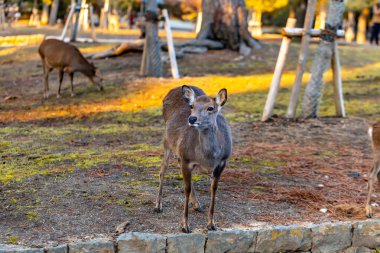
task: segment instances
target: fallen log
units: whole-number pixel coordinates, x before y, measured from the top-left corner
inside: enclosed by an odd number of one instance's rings
[[[85,56],[90,59],[100,59],[105,58],[118,56],[128,52],[142,52],[143,50],[144,44],[144,40],[137,40],[132,42],[126,43],[122,43],[106,51],[100,52],[93,54]]]
[[[207,50],[220,50],[225,48],[222,42],[205,39],[200,39],[198,40],[194,40],[183,42],[179,42],[174,44],[175,46],[177,55],[176,58],[182,58],[185,53],[201,54],[207,52]],[[99,59],[118,56],[128,52],[143,52],[143,49],[145,40],[141,39],[131,42],[125,42],[118,45],[114,47],[109,50],[92,54],[86,55],[86,58],[91,59]],[[164,51],[168,51],[167,44],[165,43],[161,43],[161,49]]]

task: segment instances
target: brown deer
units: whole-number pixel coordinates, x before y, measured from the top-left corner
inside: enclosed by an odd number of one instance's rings
[[[373,152],[374,160],[374,162],[373,167],[370,168],[368,176],[368,194],[365,208],[367,217],[372,218],[373,214],[372,208],[370,204],[371,197],[373,190],[373,184],[376,176],[380,184],[380,173],[379,175],[380,169],[380,121],[379,121],[370,127],[368,132],[371,139]]]
[[[220,110],[227,100],[227,89],[220,90],[215,99],[208,96],[199,88],[185,85],[171,90],[166,96],[163,101],[163,115],[165,123],[165,131],[163,140],[164,150],[164,156],[160,172],[159,181],[159,188],[156,202],[155,211],[162,212],[162,190],[165,172],[168,166],[169,158],[172,152],[178,157],[184,182],[185,199],[183,217],[180,223],[181,230],[185,233],[191,233],[188,223],[188,207],[190,201],[194,210],[198,211],[202,211],[202,207],[197,199],[195,190],[192,184],[191,178],[193,170],[198,170],[201,174],[206,174],[212,177],[211,190],[211,202],[209,207],[207,228],[210,230],[217,230],[213,219],[215,202],[215,195],[220,177],[226,165],[227,160],[231,153],[232,144],[231,133],[229,126],[224,117],[220,114]]]
[[[103,90],[103,86],[101,84],[102,78],[99,71],[93,64],[88,62],[78,49],[78,48],[73,45],[64,42],[59,40],[53,39],[47,39],[42,42],[39,48],[39,52],[42,62],[43,67],[45,88],[44,91],[44,98],[48,98],[49,94],[49,88],[48,77],[50,72],[56,67],[59,71],[59,87],[57,93],[57,97],[60,98],[60,93],[63,76],[65,72],[69,74],[71,83],[71,96],[74,96],[73,79],[75,72],[80,72],[89,78],[92,83],[98,86],[99,91]]]

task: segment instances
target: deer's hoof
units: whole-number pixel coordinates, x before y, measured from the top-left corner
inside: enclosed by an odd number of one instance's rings
[[[366,205],[366,215],[368,218],[372,218],[373,217],[373,213],[372,208],[370,205]]]
[[[209,224],[208,226],[207,224],[207,229],[210,231],[216,231],[217,229],[217,227],[213,224]]]
[[[191,231],[188,225],[183,225],[185,226],[181,226],[181,231],[184,233],[191,233]]]
[[[161,213],[163,211],[162,207],[155,207],[154,210],[155,213]]]
[[[194,207],[193,210],[197,212],[204,213],[204,209],[200,206],[196,206],[198,207]]]

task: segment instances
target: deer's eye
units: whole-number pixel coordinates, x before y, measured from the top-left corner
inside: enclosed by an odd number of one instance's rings
[[[190,108],[193,109],[195,107],[192,105],[190,105]]]
[[[213,111],[215,109],[213,107],[209,107],[208,106],[207,111]]]

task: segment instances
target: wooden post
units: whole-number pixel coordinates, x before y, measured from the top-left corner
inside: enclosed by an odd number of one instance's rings
[[[177,64],[176,59],[175,50],[172,36],[170,22],[167,9],[163,9],[162,11],[165,19],[165,29],[167,38],[168,50],[170,59],[172,76],[174,79],[178,79],[179,77],[179,73]]]
[[[65,34],[67,33],[68,27],[72,20],[73,15],[75,8],[75,4],[72,4],[71,7],[70,11],[65,24],[64,28],[60,37],[60,40],[64,40]]]
[[[2,0],[0,2],[0,25],[2,30],[5,30],[6,28],[6,22],[5,13],[4,6],[5,8],[4,1]]]
[[[283,36],[292,37],[299,37],[303,36],[304,32],[304,29],[302,28],[292,28],[284,27],[286,28],[282,28],[281,33]],[[312,29],[309,31],[309,35],[312,37],[320,37],[322,33],[322,30],[320,29]],[[340,38],[346,37],[345,36],[345,31],[343,30],[337,30],[336,32],[336,36]]]
[[[195,33],[197,34],[199,33],[201,29],[202,19],[202,11],[199,11],[197,17],[196,26]]]
[[[301,47],[297,65],[296,70],[296,76],[293,87],[289,104],[287,114],[287,118],[294,118],[296,114],[296,110],[298,102],[300,90],[302,85],[302,79],[305,68],[309,47],[310,36],[309,33],[313,23],[316,5],[316,0],[309,0],[308,3],[305,20],[304,25],[304,34],[302,38]]]
[[[96,36],[94,22],[93,6],[94,5],[90,4],[89,9],[90,13],[90,17],[91,31],[91,36],[94,42],[96,41]]]
[[[278,56],[276,65],[269,92],[267,98],[262,118],[262,121],[267,121],[272,114],[277,94],[280,87],[280,84],[282,75],[285,65],[285,63],[289,49],[291,41],[291,37],[284,36],[282,42],[280,50]],[[289,27],[294,27],[296,23],[296,19],[290,18],[287,21],[286,27],[291,28]]]
[[[331,63],[333,75],[334,91],[334,96],[336,111],[336,115],[340,117],[344,117],[346,116],[344,103],[343,94],[343,90],[341,76],[340,64],[339,53],[336,40],[335,40],[333,44],[333,48],[332,61]]]
[[[87,31],[89,27],[88,20],[89,12],[89,8],[87,2],[86,4],[86,0],[83,0],[82,2],[81,9],[80,20],[79,24],[80,26],[83,31]]]

